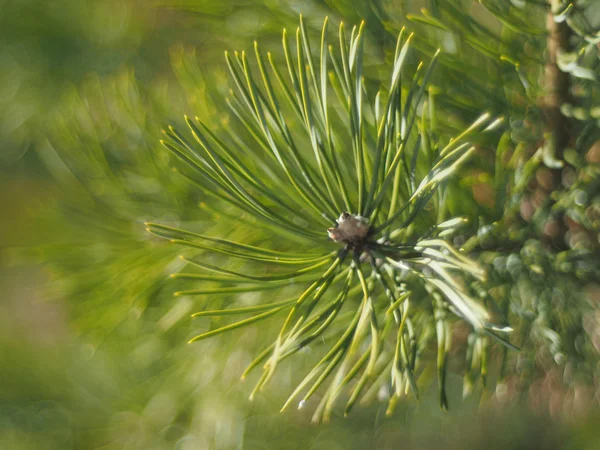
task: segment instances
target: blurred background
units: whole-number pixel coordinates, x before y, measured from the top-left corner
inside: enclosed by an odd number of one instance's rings
[[[190,322],[189,314],[205,306],[206,299],[172,296],[176,288],[167,276],[179,268],[177,250],[151,237],[142,224],[148,220],[192,221],[215,235],[218,212],[204,204],[200,193],[170,170],[169,157],[158,145],[162,127],[182,121],[183,114],[214,118],[222,127],[228,123],[222,100],[230,86],[222,51],[250,48],[253,40],[279,56],[281,28],[295,29],[301,12],[315,36],[327,14],[334,23],[367,20],[369,75],[377,78],[394,47],[394,34],[428,2],[409,1],[225,0],[221,1],[139,0],[0,0],[0,323],[0,449],[246,449],[545,448],[600,449],[600,412],[594,388],[564,387],[550,368],[528,389],[515,396],[493,387],[462,400],[462,374],[449,376],[451,412],[443,413],[437,405],[435,385],[417,402],[408,397],[391,418],[384,417],[386,403],[374,399],[355,409],[347,419],[340,414],[328,425],[312,425],[310,408],[279,414],[279,409],[299,378],[298,367],[284,365],[273,387],[250,403],[252,384],[239,382],[240,374],[265,341],[265,328],[250,328],[190,346],[184,344],[197,323]],[[461,86],[450,68],[439,77],[453,78],[457,104],[444,105],[466,123],[484,102],[500,113],[524,107],[507,92],[505,99],[493,99],[484,91],[460,99],[472,86]],[[467,181],[468,201],[457,201],[456,210],[476,216],[497,214],[488,189],[491,160],[482,157],[471,181]],[[450,55],[459,51],[450,30],[431,30],[420,47],[427,54],[427,39],[441,39]],[[476,78],[493,84],[517,73],[509,64]],[[500,23],[468,2],[459,2],[493,29]],[[590,284],[587,301],[599,303],[597,285]],[[594,359],[585,376],[594,380],[598,370]],[[597,322],[591,321],[589,336],[598,336]],[[533,39],[529,51],[534,54],[543,45]],[[476,55],[466,62],[478,66]],[[543,15],[534,25],[544,26]]]

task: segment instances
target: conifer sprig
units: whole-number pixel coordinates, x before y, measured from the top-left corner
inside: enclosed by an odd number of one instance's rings
[[[436,64],[439,50],[425,67],[422,62],[412,74],[407,68],[413,36],[399,33],[389,84],[381,87],[374,99],[369,96],[363,77],[364,25],[353,28],[348,39],[343,23],[338,29],[339,45],[328,45],[328,21],[323,26],[318,60],[313,57],[311,43],[302,17],[292,46],[287,32],[283,30],[284,69],[267,53],[268,67],[257,43],[254,47],[254,64],[245,52],[226,53],[226,61],[237,89],[227,101],[237,122],[221,137],[199,119],[184,118],[190,130],[184,134],[169,126],[162,144],[186,165],[185,174],[198,183],[205,193],[240,214],[240,223],[223,223],[223,227],[265,227],[273,236],[294,237],[287,247],[270,238],[270,248],[195,233],[150,222],[149,231],[180,245],[203,250],[202,257],[185,258],[190,267],[200,268],[201,273],[177,273],[175,277],[222,282],[222,287],[181,291],[179,295],[216,295],[304,286],[296,296],[255,305],[200,312],[193,316],[251,315],[250,317],[192,337],[193,342],[280,315],[283,322],[276,340],[255,358],[242,377],[262,365],[263,371],[251,396],[268,383],[281,362],[306,347],[326,347],[321,357],[285,403],[284,409],[299,398],[301,407],[323,386],[324,391],[314,419],[329,419],[336,400],[346,394],[346,414],[361,397],[382,386],[390,386],[390,413],[399,397],[411,392],[418,397],[418,379],[429,362],[429,341],[436,338],[441,407],[447,408],[445,385],[447,355],[452,342],[451,327],[455,315],[470,324],[479,352],[488,351],[490,338],[512,347],[502,334],[510,329],[493,326],[491,314],[476,299],[472,281],[485,279],[485,271],[443,239],[463,222],[458,218],[435,224],[445,206],[435,191],[466,162],[475,149],[469,139],[500,123],[485,113],[460,135],[446,142],[437,141],[428,129],[427,85]],[[249,272],[206,262],[210,252],[247,264]],[[269,267],[268,271],[258,274],[258,267]]]

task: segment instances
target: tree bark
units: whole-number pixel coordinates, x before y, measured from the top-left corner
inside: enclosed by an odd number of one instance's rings
[[[557,57],[560,52],[568,51],[570,30],[566,22],[556,23],[552,10],[559,2],[555,0],[549,0],[549,9],[546,22],[548,31],[547,48],[547,58],[544,73],[544,86],[546,93],[543,99],[543,105],[546,121],[546,130],[552,137],[556,157],[561,158],[564,149],[569,143],[569,136],[566,121],[560,110],[560,106],[569,100],[569,76],[557,66]]]

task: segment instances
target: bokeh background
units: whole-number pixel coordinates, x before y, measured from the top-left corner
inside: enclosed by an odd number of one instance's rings
[[[223,127],[228,119],[220,100],[229,90],[223,50],[248,49],[253,40],[278,55],[281,28],[295,29],[300,12],[315,33],[327,14],[333,22],[367,19],[370,43],[366,46],[375,74],[394,46],[388,30],[400,29],[404,14],[419,11],[421,2],[387,2],[400,19],[391,26],[380,21],[369,2],[298,0],[149,1],[137,0],[0,0],[0,383],[0,449],[248,449],[543,448],[600,449],[600,412],[591,389],[565,396],[551,375],[538,383],[537,391],[505,399],[492,389],[463,400],[460,373],[449,376],[451,412],[439,411],[434,385],[418,402],[408,398],[390,419],[384,416],[386,405],[375,396],[346,418],[339,415],[328,425],[311,425],[309,408],[277,413],[299,376],[298,366],[284,366],[273,387],[250,403],[251,382],[240,383],[239,376],[270,331],[267,327],[250,328],[191,346],[184,344],[198,325],[189,319],[190,313],[205,306],[206,299],[175,297],[167,275],[178,269],[177,250],[151,237],[142,226],[146,219],[193,222],[216,234],[214,223],[220,213],[204,204],[200,194],[170,169],[169,158],[158,144],[162,127],[181,122],[184,113],[220,119]],[[484,191],[477,208],[489,207]]]

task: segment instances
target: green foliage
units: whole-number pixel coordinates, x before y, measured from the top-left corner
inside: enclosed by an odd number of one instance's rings
[[[156,448],[309,447],[334,443],[343,448],[394,447],[398,441],[419,446],[421,433],[461,442],[463,431],[486,448],[513,446],[515,440],[543,445],[531,421],[507,405],[584,421],[597,400],[598,370],[599,179],[598,10],[597,1],[545,2],[534,0],[301,2],[305,20],[295,35],[286,32],[282,51],[274,45],[282,26],[293,29],[300,2],[235,0],[224,2],[161,0],[158,5],[137,3],[57,2],[40,5],[24,0],[2,3],[0,69],[3,220],[1,262],[27,264],[3,273],[0,309],[1,391],[0,444],[12,448]],[[480,402],[495,409],[492,434],[470,415],[468,425],[457,418]],[[329,419],[359,404],[350,417],[315,435],[306,432],[305,418]],[[309,407],[274,418],[270,415],[292,391],[286,406],[306,402]],[[338,37],[320,27],[326,14],[331,24],[366,22],[352,30],[341,27]],[[268,387],[247,403],[251,388],[237,381],[240,375]],[[554,448],[563,430],[554,423],[540,428]],[[439,404],[462,412],[443,418],[430,410],[435,394]],[[246,52],[230,53],[222,64],[222,49],[246,46]],[[31,267],[49,281],[37,289]],[[448,419],[462,435],[447,436]],[[589,431],[568,427],[584,441]],[[395,418],[383,419],[383,412],[397,408]],[[13,295],[4,286],[25,285]]]
[[[291,299],[253,306],[199,312],[195,317],[259,313],[251,317],[192,337],[192,342],[255,323],[290,309],[275,341],[252,362],[242,377],[262,363],[265,368],[251,397],[269,381],[281,361],[307,347],[318,347],[320,337],[333,343],[286,402],[284,408],[306,388],[301,404],[305,403],[331,374],[332,380],[317,409],[316,420],[329,418],[336,399],[355,379],[346,408],[347,413],[363,391],[391,384],[395,392],[390,399],[390,413],[399,397],[411,391],[418,397],[418,374],[429,361],[429,339],[437,328],[441,407],[447,408],[445,388],[446,356],[451,348],[449,311],[468,321],[479,339],[491,337],[512,348],[490,322],[490,315],[470,295],[468,278],[485,280],[485,272],[439,237],[450,235],[463,221],[459,218],[437,223],[445,214],[445,201],[438,189],[475,151],[468,138],[500,124],[485,114],[459,135],[444,143],[433,137],[429,118],[423,112],[417,124],[417,108],[424,98],[437,58],[436,54],[424,72],[421,64],[413,74],[404,69],[413,37],[400,32],[390,79],[370,101],[363,77],[363,26],[353,28],[349,43],[342,23],[339,30],[339,57],[328,42],[327,20],[322,30],[319,61],[315,65],[303,20],[296,32],[295,58],[284,30],[283,43],[289,81],[285,79],[269,53],[270,71],[266,70],[263,56],[255,42],[256,63],[260,78],[254,76],[245,52],[225,56],[238,91],[227,100],[241,127],[231,124],[228,135],[216,136],[202,120],[185,118],[195,144],[170,126],[163,145],[191,169],[188,177],[219,203],[219,208],[234,207],[228,214],[242,217],[245,227],[262,227],[285,238],[294,236],[297,243],[290,241],[285,252],[272,240],[259,247],[149,222],[149,231],[182,245],[203,250],[202,255],[183,259],[194,267],[221,274],[224,285],[212,294],[271,289],[271,282],[287,281],[304,289]],[[206,263],[207,252],[227,255],[254,266],[262,264],[270,266],[268,275],[247,274]],[[298,269],[281,271],[276,266],[302,266]],[[178,278],[195,276],[179,273]]]
[[[260,78],[255,78],[245,53],[226,58],[239,93],[229,99],[231,110],[244,127],[231,129],[229,143],[215,137],[203,122],[186,119],[197,144],[192,144],[172,128],[164,145],[197,170],[196,176],[210,177],[216,192],[227,192],[226,201],[258,220],[279,228],[286,236],[303,234],[312,240],[318,223],[346,209],[369,228],[368,237],[358,243],[343,238],[342,223],[329,231],[331,239],[347,244],[331,265],[298,299],[273,345],[264,350],[250,368],[266,361],[258,389],[271,377],[284,349],[301,349],[304,320],[324,333],[330,325],[328,309],[313,311],[332,284],[341,297],[330,298],[331,309],[352,292],[351,281],[342,282],[332,270],[350,251],[355,253],[351,266],[360,267],[371,256],[373,280],[381,283],[379,297],[387,295],[395,306],[398,295],[406,304],[415,294],[404,297],[403,278],[390,277],[397,285],[390,288],[384,278],[396,269],[410,270],[421,255],[418,241],[434,232],[435,221],[454,209],[451,197],[434,194],[437,183],[456,170],[463,157],[458,150],[473,150],[456,138],[447,140],[458,152],[449,152],[442,142],[458,127],[446,118],[465,118],[486,109],[510,116],[510,130],[486,139],[479,118],[466,132],[482,152],[497,144],[497,152],[488,169],[495,182],[492,209],[479,208],[480,229],[465,245],[465,250],[498,248],[481,255],[494,266],[494,282],[466,283],[504,319],[518,324],[527,353],[518,358],[500,357],[504,374],[507,362],[533,357],[541,349],[547,349],[560,364],[571,339],[580,332],[592,339],[582,320],[588,300],[570,286],[596,279],[598,234],[593,223],[598,167],[585,165],[579,155],[597,141],[594,114],[579,112],[561,98],[549,97],[548,90],[565,90],[548,76],[544,85],[532,82],[550,70],[540,54],[546,43],[543,20],[527,26],[526,15],[544,18],[545,6],[527,2],[509,7],[480,1],[481,5],[498,20],[496,27],[486,27],[481,20],[450,4],[435,2],[420,15],[408,15],[411,20],[443,30],[444,47],[466,44],[470,51],[461,46],[461,57],[475,64],[469,67],[452,55],[439,56],[428,43],[415,38],[415,47],[434,59],[422,79],[419,63],[411,78],[406,53],[411,36],[402,47],[402,30],[393,60],[391,86],[381,89],[363,79],[361,52],[364,27],[353,30],[349,45],[340,26],[340,64],[330,47],[325,49],[327,30],[323,31],[319,61],[315,67],[304,24],[297,30],[295,58],[284,34],[284,52],[290,80],[287,85],[269,54],[270,75],[255,44]],[[415,354],[427,360],[428,335],[434,322],[438,341],[438,370],[441,405],[446,406],[444,389],[445,355],[450,349],[445,340],[450,331],[446,317],[435,309],[448,304],[475,327],[467,348],[466,394],[471,391],[475,373],[486,384],[490,348],[480,330],[489,326],[480,309],[460,298],[466,294],[461,283],[459,299],[434,280],[433,287],[416,294],[434,296],[414,341]],[[350,369],[353,345],[346,354],[345,339],[354,339],[353,319],[338,331],[339,340],[307,376],[293,396],[314,382],[306,397],[310,397],[339,364],[340,368],[315,413],[318,420],[324,412],[326,418],[342,387],[356,377],[348,405],[352,405],[366,383],[374,381],[372,366],[386,367],[379,343],[380,306],[373,306],[371,349],[354,358],[358,365]],[[532,175],[542,180],[549,170],[562,169],[567,161],[568,185],[567,193],[555,192],[531,218],[527,212]],[[530,305],[522,293],[507,292],[509,282],[540,284],[538,274],[556,273],[554,289],[572,299],[574,318],[565,321],[565,310],[555,306],[557,296],[542,289],[535,295],[550,302]],[[553,8],[555,23],[566,21],[579,36],[580,55],[597,52],[593,32],[577,26],[590,9],[584,3]],[[576,240],[567,232],[567,246],[574,250],[556,254],[545,242],[530,241],[541,233],[560,237],[552,227],[561,218],[575,222]],[[566,70],[566,53],[556,53],[558,68],[574,76],[573,84],[587,102],[594,102],[591,69]],[[521,260],[509,251],[520,246],[522,261],[545,260],[544,267],[526,262],[527,271],[507,280],[499,269],[505,259]],[[202,334],[194,340],[261,320],[290,307],[291,303],[272,303],[273,309],[246,320]],[[242,146],[258,170],[270,177],[250,179],[241,157],[232,158],[234,146]],[[390,258],[370,247],[370,238],[384,248],[398,238],[404,248]],[[575,150],[565,147],[563,128],[582,129]],[[194,246],[193,237],[181,239],[182,230],[151,229],[160,235]],[[404,392],[416,387],[409,358],[405,359]],[[446,79],[429,84],[434,64],[439,60]],[[557,107],[565,114],[587,121],[588,125],[557,120]],[[453,268],[474,275],[475,269],[466,261]],[[364,304],[371,300],[373,286],[363,284]],[[396,361],[406,338],[401,331],[397,339]],[[373,86],[378,93],[371,108],[367,99]],[[478,77],[477,65],[486,67],[489,78]],[[314,160],[308,159],[299,149],[312,148]],[[421,108],[418,130],[413,130],[417,107]],[[263,310],[253,307],[234,309],[237,313]],[[353,166],[342,155],[351,147]],[[193,261],[194,265],[211,271],[218,268]],[[400,78],[413,80],[400,88],[395,84]],[[279,187],[278,198],[268,198],[275,185]],[[409,267],[392,263],[396,259],[409,262]],[[296,252],[280,255],[290,262]],[[403,310],[395,319],[401,330]],[[288,276],[293,279],[305,272],[292,272]],[[458,166],[439,167],[446,161]],[[578,349],[568,357],[580,358]],[[275,77],[281,90],[273,89]],[[391,385],[398,384],[392,371]],[[337,101],[327,100],[332,91]],[[403,104],[396,106],[395,94]],[[443,159],[450,153],[456,160]],[[356,326],[362,322],[357,312]],[[506,341],[487,329],[493,337]],[[434,265],[427,259],[428,271]]]

